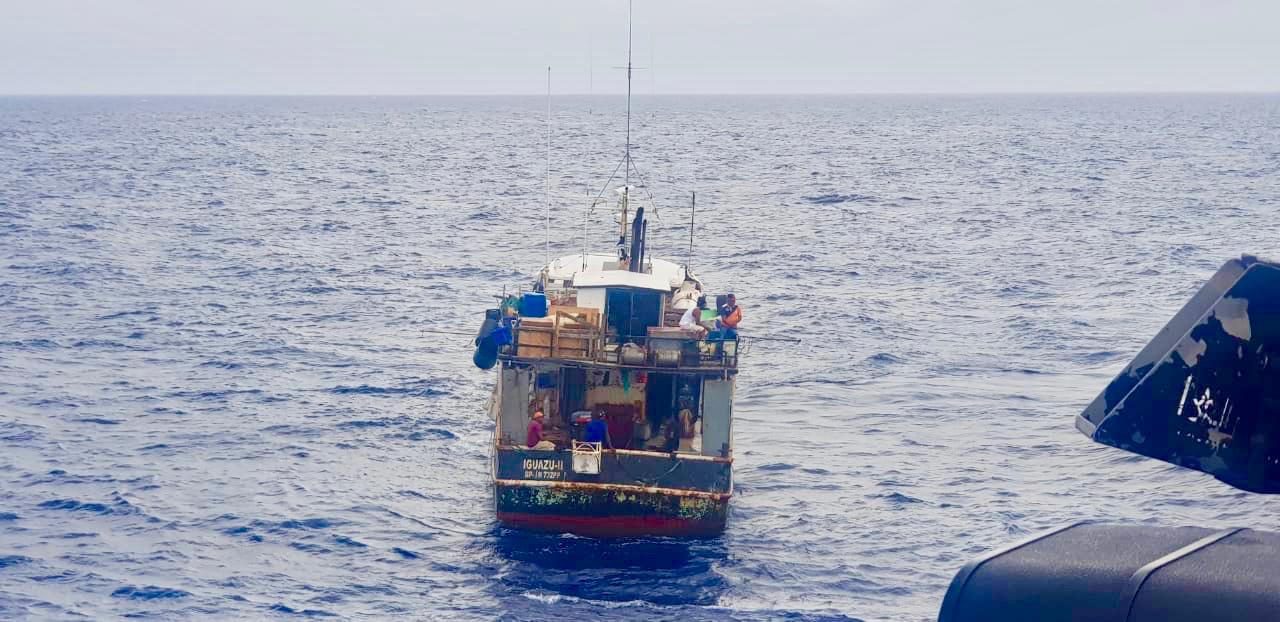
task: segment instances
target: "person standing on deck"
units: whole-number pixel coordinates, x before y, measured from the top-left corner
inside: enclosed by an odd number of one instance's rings
[[[736,303],[736,296],[731,293],[727,295],[726,303],[719,310],[720,317],[719,324],[721,328],[721,333],[724,339],[737,339],[737,334],[736,330],[742,319],[742,312]]]
[[[593,415],[592,419],[586,426],[584,437],[584,441],[590,443],[597,443],[606,444],[608,428],[604,418],[604,411],[596,411]]]
[[[680,423],[677,418],[672,417],[664,422],[661,429],[662,435],[662,451],[668,453],[673,453],[677,451],[680,445],[681,436],[680,429]]]
[[[542,422],[545,414],[540,410],[534,413],[529,424],[527,432],[526,445],[529,449],[538,450],[555,450],[555,444],[546,439]]]
[[[680,437],[678,451],[684,453],[701,453],[702,449],[701,434],[701,420],[694,413],[689,403],[682,401],[678,415]]]
[[[716,329],[708,334],[707,340],[715,342],[715,351],[716,357],[720,357],[724,350],[723,345],[725,341],[734,341],[738,340],[737,328],[742,318],[742,313],[736,302],[736,296],[731,293],[724,297],[724,302],[717,310],[717,318],[715,324]]]

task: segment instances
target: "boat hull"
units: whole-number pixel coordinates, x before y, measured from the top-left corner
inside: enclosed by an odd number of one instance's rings
[[[569,533],[594,537],[673,536],[714,536],[724,531],[732,489],[732,460],[685,454],[605,450],[597,469],[576,473],[571,451],[546,451],[507,447],[496,451],[494,473],[496,516],[503,525],[514,528]]]
[[[649,536],[712,537],[724,532],[730,495],[648,487],[561,482],[497,481],[495,488],[498,521],[507,527],[539,531],[570,533],[592,537],[628,537]]]

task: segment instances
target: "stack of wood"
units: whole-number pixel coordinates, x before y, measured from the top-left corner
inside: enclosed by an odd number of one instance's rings
[[[560,358],[582,360],[591,360],[599,347],[601,332],[601,315],[598,309],[562,306],[550,306],[546,318],[522,318],[517,333],[517,355],[526,358]]]

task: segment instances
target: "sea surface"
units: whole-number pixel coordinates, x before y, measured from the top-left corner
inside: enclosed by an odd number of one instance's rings
[[[621,159],[624,101],[609,97],[553,99],[548,212],[546,101],[530,98],[0,98],[0,619],[289,619],[302,618],[466,620],[932,620],[953,574],[974,556],[1047,528],[1078,520],[1280,529],[1280,501],[1239,492],[1204,475],[1094,444],[1073,429],[1073,418],[1223,262],[1242,253],[1280,256],[1280,95],[1094,96],[638,97],[633,104],[636,174],[657,207],[650,233],[656,254],[691,263],[713,291],[736,291],[745,313],[744,335],[800,337],[803,343],[757,342],[743,360],[736,409],[735,496],[727,532],[718,540],[599,540],[509,532],[493,523],[488,461],[491,426],[483,408],[496,375],[471,366],[469,340],[496,295],[528,283],[547,255],[609,249],[614,226],[608,205],[586,210]],[[698,192],[694,244],[689,246],[690,192]]]

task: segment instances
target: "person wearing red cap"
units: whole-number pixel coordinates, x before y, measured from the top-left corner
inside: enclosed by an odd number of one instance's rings
[[[540,450],[554,450],[556,445],[547,439],[543,427],[543,420],[545,416],[540,410],[534,413],[528,427],[526,441],[526,445],[529,449]]]

